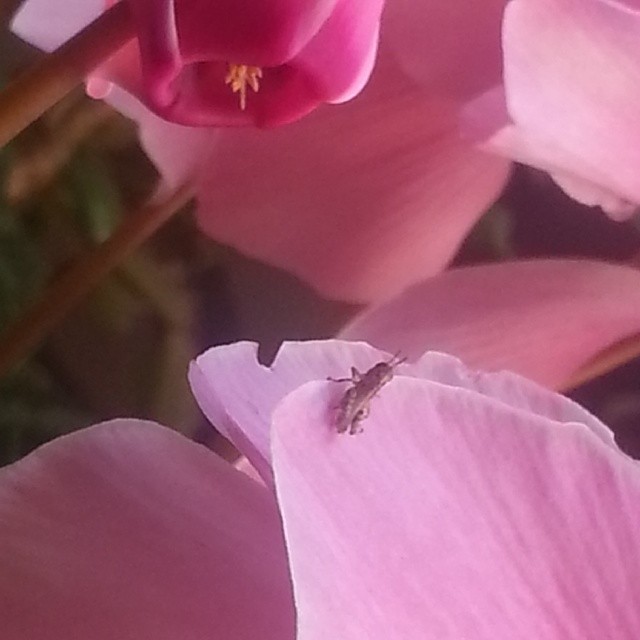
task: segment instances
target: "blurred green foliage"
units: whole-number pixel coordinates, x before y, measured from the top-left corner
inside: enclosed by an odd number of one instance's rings
[[[123,207],[121,195],[117,186],[111,174],[109,166],[105,159],[93,153],[89,153],[86,149],[80,148],[66,167],[61,177],[61,184],[64,191],[68,207],[73,211],[79,229],[85,233],[88,238],[97,243],[104,241],[109,237],[117,224]]]
[[[122,210],[121,198],[104,159],[81,150],[71,156],[53,185],[46,188],[40,197],[12,203],[7,195],[7,180],[15,159],[13,145],[0,149],[0,280],[0,331],[5,329],[37,295],[59,267],[60,251],[51,251],[51,246],[62,241],[64,225],[52,224],[51,213],[70,216],[69,236],[75,236],[72,243],[91,244],[105,240],[116,225]],[[82,408],[57,378],[36,356],[30,359],[0,381],[0,466],[21,457],[35,447],[73,428],[84,426],[91,422],[90,412]]]
[[[91,417],[74,406],[70,399],[65,399],[66,394],[58,387],[49,373],[35,362],[31,362],[24,365],[4,379],[0,385],[0,464],[5,464],[21,458],[32,449],[74,428],[90,425]]]
[[[154,419],[189,433],[199,418],[184,375],[194,351],[191,344],[193,311],[183,255],[194,256],[189,244],[193,228],[187,215],[184,233],[167,232],[168,242],[157,236],[120,265],[77,306],[28,359],[0,379],[0,465],[14,461],[41,444],[71,430],[115,417],[132,416]],[[135,127],[104,104],[87,99],[80,90],[66,98],[0,152],[0,332],[20,325],[21,318],[42,293],[72,262],[81,261],[112,235],[124,216],[132,214],[154,191],[157,175],[138,144]]]

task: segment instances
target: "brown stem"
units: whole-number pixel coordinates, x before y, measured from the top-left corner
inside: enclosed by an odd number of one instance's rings
[[[569,391],[598,377],[606,374],[640,356],[640,334],[636,334],[625,339],[613,345],[599,354],[584,366],[562,386],[562,391]]]
[[[122,1],[117,3],[54,52],[46,56],[37,64],[20,75],[0,93],[0,147],[3,146],[79,84],[95,68],[134,36],[134,28],[130,13],[128,2]]]
[[[588,362],[561,387],[561,391],[566,392],[570,391],[601,376],[606,374],[640,356],[640,332],[621,340],[602,351]],[[634,268],[640,268],[640,251],[628,261],[627,265]]]
[[[185,186],[178,189],[161,203],[148,205],[129,215],[112,236],[84,258],[79,259],[56,279],[43,293],[39,300],[0,335],[0,376],[4,375],[31,353],[42,341],[68,314],[89,293],[129,254],[148,238],[191,198],[191,189]]]
[[[563,384],[560,390],[566,392],[606,374],[640,356],[640,332],[617,342],[598,354],[593,358]],[[636,269],[640,269],[640,251],[628,260],[627,265]]]

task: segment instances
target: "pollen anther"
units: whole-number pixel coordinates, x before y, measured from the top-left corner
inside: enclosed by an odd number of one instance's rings
[[[259,90],[260,86],[259,82],[263,75],[261,67],[241,64],[229,63],[228,70],[225,80],[225,84],[230,86],[233,93],[239,93],[240,107],[243,112],[246,109],[247,87],[250,87],[256,94]]]

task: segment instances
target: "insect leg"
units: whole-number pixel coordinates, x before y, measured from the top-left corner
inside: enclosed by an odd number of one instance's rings
[[[361,407],[356,413],[353,418],[350,425],[349,434],[352,435],[360,433],[364,430],[361,424],[368,416],[370,411],[370,408],[368,404]]]
[[[394,368],[407,361],[407,356],[405,356],[401,357],[401,351],[397,351],[392,357],[387,363],[387,364],[393,368]]]
[[[362,375],[355,367],[351,367],[351,378],[341,378],[337,379],[332,377],[327,377],[327,381],[340,382],[350,382],[354,384],[358,384],[362,379]]]

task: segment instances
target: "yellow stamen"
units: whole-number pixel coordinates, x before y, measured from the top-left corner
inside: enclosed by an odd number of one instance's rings
[[[241,64],[229,63],[228,68],[228,72],[225,78],[225,84],[230,86],[233,93],[239,93],[240,103],[240,107],[243,112],[246,108],[247,85],[257,94],[260,88],[259,81],[263,75],[261,67]]]

